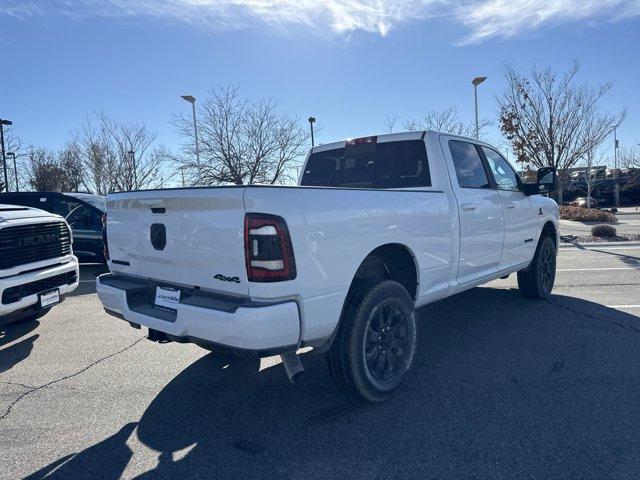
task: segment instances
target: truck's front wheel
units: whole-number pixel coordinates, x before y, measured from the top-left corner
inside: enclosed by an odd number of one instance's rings
[[[556,247],[552,238],[547,235],[541,238],[532,261],[528,268],[517,273],[518,285],[523,296],[527,298],[538,299],[543,299],[549,296],[552,290],[554,284],[556,272]]]
[[[416,316],[413,301],[404,287],[395,281],[381,280],[372,284],[350,300],[341,322],[337,336],[327,356],[330,371],[337,385],[350,395],[372,402],[379,402],[387,399],[404,383],[413,362],[416,346]]]

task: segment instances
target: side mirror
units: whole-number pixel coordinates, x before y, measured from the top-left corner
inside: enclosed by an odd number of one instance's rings
[[[547,167],[537,170],[537,181],[538,189],[539,193],[548,193],[552,192],[556,190],[556,171],[555,167]]]
[[[537,170],[537,179],[536,183],[524,183],[520,186],[523,193],[528,196],[538,194],[543,194],[550,193],[556,190],[556,186],[557,176],[555,167],[545,167]]]

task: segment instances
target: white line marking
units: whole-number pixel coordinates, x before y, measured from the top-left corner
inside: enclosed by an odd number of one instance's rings
[[[636,308],[640,308],[640,305],[608,305],[605,307],[612,308],[629,308],[627,309]]]
[[[577,268],[557,269],[556,272],[568,272],[589,271],[605,271],[628,270],[640,270],[640,267],[604,267],[600,268]]]
[[[590,251],[595,250],[640,250],[640,246],[613,246],[609,247],[607,246],[599,247],[596,245],[590,246],[586,246],[579,248],[574,246],[568,247],[559,248],[559,252],[565,252],[570,251],[572,252],[576,250],[582,251],[586,250]]]

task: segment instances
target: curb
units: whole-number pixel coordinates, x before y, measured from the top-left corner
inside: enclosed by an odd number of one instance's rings
[[[632,247],[636,247],[640,248],[640,242],[636,241],[623,241],[619,242],[598,242],[568,243],[564,242],[560,244],[558,248],[562,249],[565,248],[573,248],[580,249],[584,248],[586,249],[594,247],[606,247],[615,246]]]

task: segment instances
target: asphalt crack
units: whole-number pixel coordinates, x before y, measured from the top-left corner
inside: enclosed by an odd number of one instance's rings
[[[0,381],[0,384],[8,385],[19,386],[26,389],[31,389],[36,388],[36,387],[24,384],[17,382],[4,381]]]
[[[32,387],[20,384],[19,385],[29,389],[20,395],[9,405],[4,413],[0,416],[0,420],[5,419],[10,413],[15,405],[21,401],[22,399],[35,392],[53,385],[78,376],[100,363],[123,353],[131,348],[144,339],[144,337],[140,337],[135,342],[120,350],[98,359],[90,364],[74,373],[70,374],[36,387]],[[0,382],[3,383],[13,383],[11,382]]]
[[[637,333],[640,333],[640,329],[630,324],[626,323],[622,323],[614,320],[603,318],[563,305],[559,303],[553,302],[549,300],[544,300],[549,304],[558,307],[575,314],[583,317],[617,326],[625,330],[630,330]]]

